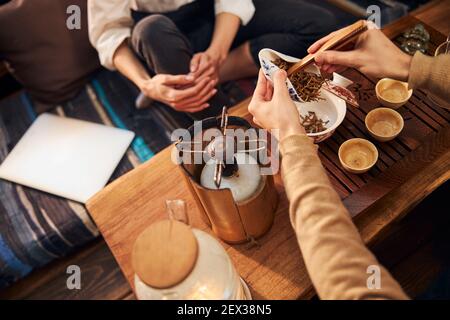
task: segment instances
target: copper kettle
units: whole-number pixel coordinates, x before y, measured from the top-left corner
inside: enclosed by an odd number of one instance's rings
[[[245,136],[239,143],[236,136],[228,132],[256,131],[244,118],[228,116],[225,106],[222,115],[216,118],[208,118],[195,125],[202,127],[197,133],[194,125],[187,130],[189,137],[180,137],[176,145],[179,156],[179,165],[185,178],[187,185],[203,214],[203,219],[212,229],[217,236],[228,243],[235,244],[253,241],[267,233],[273,223],[278,201],[278,195],[274,186],[273,175],[255,175],[255,163],[260,173],[260,168],[266,167],[271,164],[261,164],[259,157],[255,155],[256,163],[253,159],[248,165],[251,170],[244,169],[247,164],[242,165],[235,159],[252,159],[256,151],[267,150],[267,142],[250,135]],[[222,185],[227,178],[242,184],[238,189],[248,186],[253,186],[250,193],[243,198],[233,190]],[[213,130],[219,133],[210,140],[204,138]],[[205,178],[206,170],[214,174]],[[205,183],[209,179],[213,179],[213,183]],[[236,156],[239,154],[245,154],[245,156]],[[214,169],[206,168],[212,165]],[[243,169],[248,170],[244,175]]]

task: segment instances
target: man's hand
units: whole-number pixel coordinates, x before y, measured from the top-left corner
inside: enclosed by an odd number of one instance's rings
[[[300,122],[300,118],[297,109],[288,92],[286,85],[286,80],[287,76],[285,71],[280,70],[275,73],[273,86],[265,77],[264,73],[260,71],[257,85],[252,100],[249,105],[248,110],[254,116],[253,121],[258,125],[272,132],[279,141],[291,135],[300,134],[307,134]]]
[[[233,14],[225,12],[222,12],[216,16],[214,31],[210,45],[206,51],[195,54],[191,60],[190,71],[193,76],[197,79],[201,79],[207,75],[218,82],[219,82],[219,75],[220,67],[227,57],[232,44],[240,26],[241,22],[239,17]]]
[[[317,55],[315,60],[317,65],[326,73],[338,72],[348,67],[352,67],[369,76],[377,78],[382,78],[387,77],[403,81],[407,81],[409,77],[409,73],[412,57],[403,52],[396,46],[379,30],[370,25],[369,30],[359,36],[353,49],[349,51],[325,51]],[[312,54],[318,51],[324,43],[326,43],[336,33],[332,33],[324,38],[320,39],[307,50]]]
[[[142,92],[147,96],[170,106],[177,111],[188,112],[192,113],[197,112],[209,107],[208,100],[216,94],[217,90],[215,89],[216,81],[211,79],[210,77],[204,77],[198,81],[191,75],[173,75],[159,74],[145,81],[139,86]]]
[[[136,84],[143,93],[150,98],[166,104],[179,111],[188,112],[197,112],[209,107],[208,100],[218,91],[214,88],[217,83],[209,77],[205,77],[197,79],[191,75],[174,75],[160,74],[150,78],[147,72],[125,41],[124,41],[115,52],[113,59],[114,65],[119,71]]]
[[[196,53],[191,60],[190,70],[190,74],[198,81],[204,79],[202,78],[208,77],[212,80],[219,82],[219,73],[220,65],[225,59],[225,58],[211,50],[206,50],[208,51]]]

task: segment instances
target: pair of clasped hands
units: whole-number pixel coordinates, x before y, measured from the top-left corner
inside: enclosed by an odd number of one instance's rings
[[[408,80],[412,57],[404,53],[397,47],[379,30],[369,24],[369,30],[359,36],[352,50],[343,52],[335,51],[325,51],[316,55],[315,62],[322,71],[326,73],[341,72],[350,66],[371,77],[380,78],[386,77],[402,81]],[[253,121],[262,128],[270,130],[279,141],[291,135],[306,134],[300,122],[298,111],[291,99],[286,86],[286,72],[281,70],[274,74],[273,84],[266,79],[262,71],[260,71],[257,86],[248,109],[253,116]],[[307,51],[311,54],[315,53],[336,33],[332,33],[313,44]]]
[[[225,58],[211,51],[206,51],[195,54],[192,58],[190,65],[190,73],[186,75],[178,75],[160,74],[156,75],[146,82],[141,89],[145,95],[164,103],[179,111],[192,113],[197,112],[209,107],[208,101],[217,93],[216,86],[219,80],[219,67]]]

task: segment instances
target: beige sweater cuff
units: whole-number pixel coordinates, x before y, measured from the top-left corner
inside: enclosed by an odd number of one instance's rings
[[[445,55],[445,54],[434,57],[427,56],[417,51],[412,60],[408,82],[411,89],[424,89],[429,91],[439,97],[445,100],[450,99],[450,55]]]
[[[418,51],[414,56],[411,63],[409,79],[409,84],[410,88],[415,89],[423,87],[427,82],[431,76],[431,71],[433,64],[433,58],[425,55]]]

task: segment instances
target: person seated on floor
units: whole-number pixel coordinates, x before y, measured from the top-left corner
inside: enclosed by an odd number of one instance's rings
[[[268,47],[293,56],[303,56],[310,44],[330,31],[334,27],[334,16],[324,9],[305,1],[279,0],[275,2],[270,0],[172,0],[168,1],[148,0],[88,0],[89,24],[89,31],[91,43],[98,51],[101,62],[106,68],[118,70],[135,83],[138,88],[149,98],[163,103],[178,111],[196,113],[203,111],[215,116],[223,106],[210,100],[217,94],[216,84],[242,78],[256,76],[258,72],[258,52],[263,48]]]
[[[408,298],[400,286],[364,244],[348,212],[330,182],[318,156],[316,147],[300,123],[299,115],[286,87],[286,71],[279,71],[275,74],[273,86],[260,71],[257,87],[248,110],[254,117],[255,123],[275,134],[279,142],[282,159],[281,167],[283,180],[290,203],[290,218],[297,235],[298,242],[310,277],[320,298],[325,299],[404,299]],[[353,67],[373,77],[388,77],[409,82],[412,88],[425,88],[442,98],[450,99],[450,54],[431,58],[418,53],[413,57],[406,55],[399,49],[379,30],[374,29],[366,32],[360,36],[354,49],[348,52],[326,51],[316,57],[316,63],[325,71],[331,73],[345,67]],[[369,289],[367,284],[368,276],[367,270],[371,266],[379,267],[380,272],[381,288]],[[316,52],[330,37],[324,37],[309,48],[310,53]]]
[[[0,63],[5,62],[9,71],[20,83],[31,96],[37,112],[42,112],[73,98],[81,91],[92,76],[100,67],[98,56],[89,41],[87,30],[87,5],[86,0],[44,0],[40,1],[28,0],[0,0]],[[78,8],[81,15],[79,29],[71,29],[67,27],[67,22],[70,17],[66,10],[72,7]],[[45,14],[35,14],[38,12],[45,12]]]

